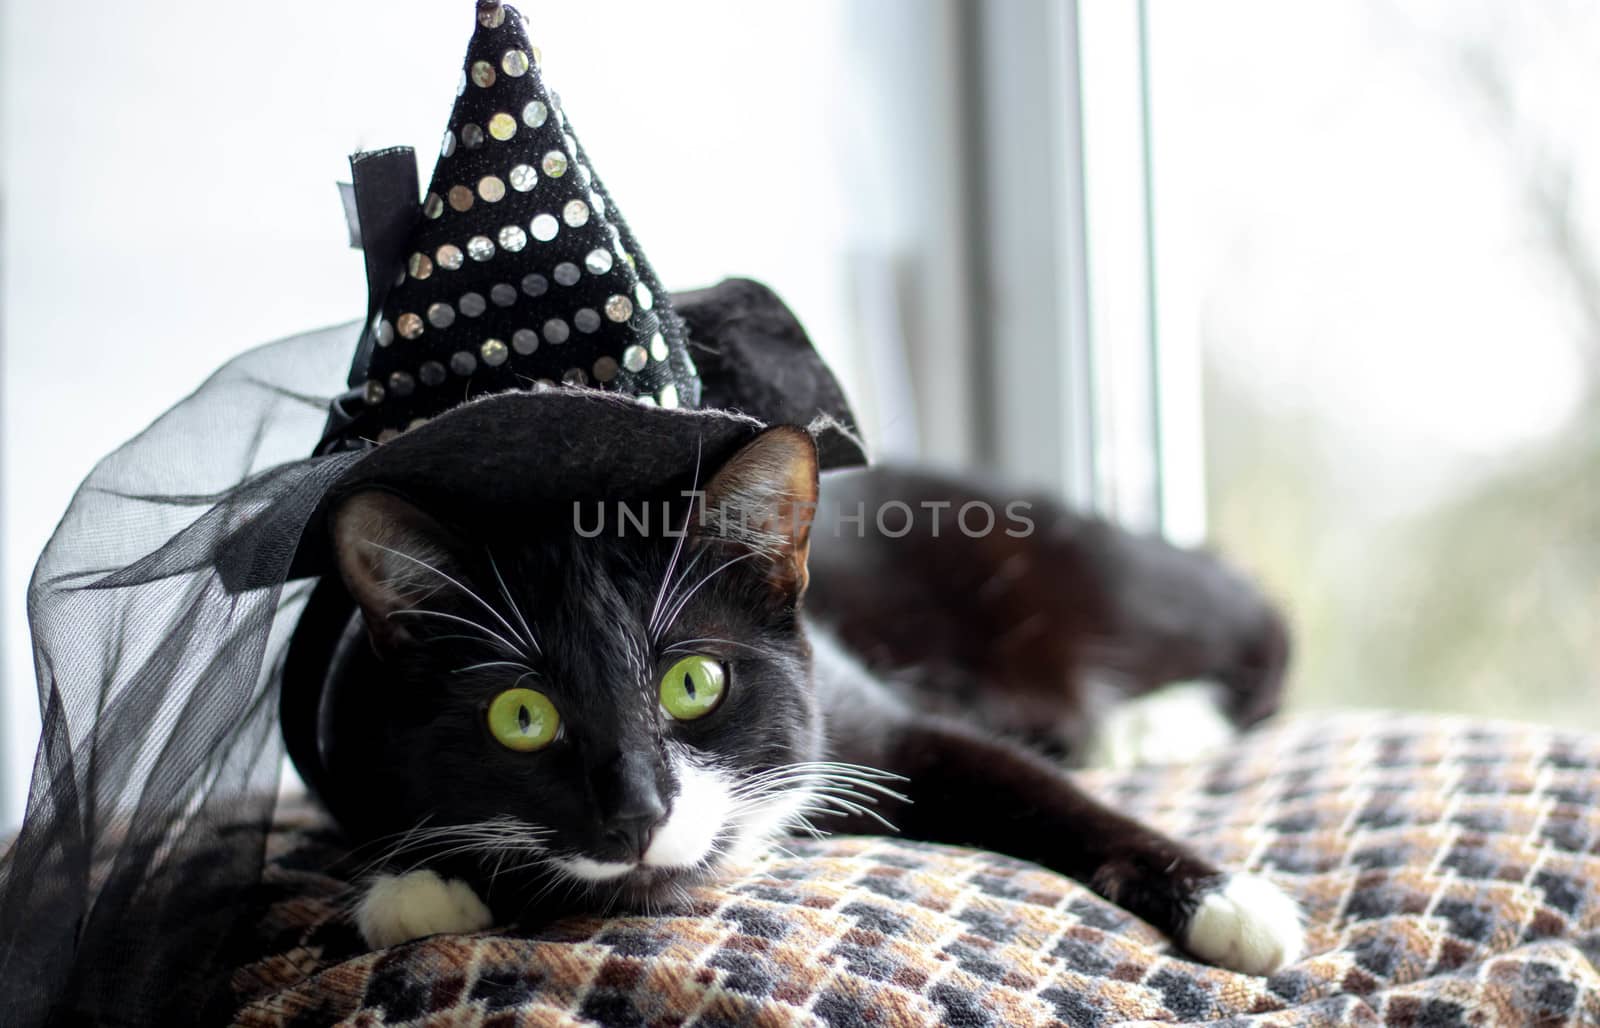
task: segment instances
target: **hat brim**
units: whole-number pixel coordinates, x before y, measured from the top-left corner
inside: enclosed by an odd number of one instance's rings
[[[694,326],[708,405],[697,410],[672,410],[644,405],[619,394],[575,388],[494,394],[462,404],[384,444],[360,452],[340,451],[273,468],[231,493],[207,518],[237,525],[213,545],[210,524],[193,545],[169,545],[139,563],[139,571],[214,563],[230,593],[278,584],[286,577],[275,557],[286,539],[297,541],[288,579],[325,575],[335,567],[327,535],[329,514],[340,499],[361,488],[387,488],[448,514],[512,513],[551,503],[648,498],[690,482],[697,466],[712,470],[768,425],[787,424],[808,428],[817,443],[820,469],[831,470],[867,462],[844,394],[790,312],[770,290],[749,280],[731,280],[687,295],[680,308]],[[293,495],[315,498],[312,516],[305,518],[306,503],[279,502]]]
[[[293,578],[325,574],[334,568],[327,532],[331,513],[344,498],[365,488],[398,492],[437,515],[465,525],[559,504],[649,498],[669,494],[674,487],[690,488],[696,467],[715,468],[767,426],[751,417],[720,410],[669,410],[643,406],[629,398],[581,388],[530,393],[508,392],[474,400],[449,411],[362,456],[328,490],[311,521],[291,571]]]

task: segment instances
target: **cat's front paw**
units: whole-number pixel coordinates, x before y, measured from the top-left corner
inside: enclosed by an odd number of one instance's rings
[[[1212,964],[1252,975],[1268,975],[1299,959],[1305,948],[1299,906],[1273,883],[1257,875],[1235,873],[1220,882],[1217,887],[1201,895],[1183,933],[1183,945],[1191,953]]]
[[[424,869],[400,875],[381,875],[371,881],[357,908],[355,918],[358,929],[369,948],[378,949],[396,945],[429,935],[444,933],[463,933],[483,930],[492,924],[492,914],[470,886],[459,880],[446,880],[433,871]]]

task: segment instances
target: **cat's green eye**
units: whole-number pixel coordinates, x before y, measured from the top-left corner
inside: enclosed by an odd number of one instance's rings
[[[661,680],[659,691],[660,705],[673,718],[679,720],[693,720],[709,714],[720,702],[726,690],[725,672],[721,663],[711,657],[696,655],[683,658],[673,663]]]
[[[560,722],[559,716],[550,700],[542,693],[527,688],[512,688],[501,693],[491,702],[488,713],[488,725],[496,740],[508,748],[522,753],[544,748],[556,737]]]

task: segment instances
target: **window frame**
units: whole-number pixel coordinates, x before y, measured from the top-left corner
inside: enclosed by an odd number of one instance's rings
[[[968,173],[983,216],[975,221],[974,246],[981,267],[976,291],[979,407],[985,422],[980,448],[997,470],[1135,530],[1158,531],[1181,543],[1197,543],[1205,534],[1205,494],[1199,345],[1194,319],[1158,293],[1161,266],[1156,248],[1146,0],[1041,0],[1030,4],[969,4],[967,41],[980,145],[972,149]]]

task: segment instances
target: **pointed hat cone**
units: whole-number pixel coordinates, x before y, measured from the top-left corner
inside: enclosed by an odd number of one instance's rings
[[[387,439],[477,395],[560,384],[598,387],[667,408],[698,406],[701,384],[685,344],[684,325],[587,157],[556,96],[545,85],[521,15],[500,3],[478,3],[477,21],[439,157],[394,285],[383,298],[358,370],[366,416],[360,419],[363,435]]]

